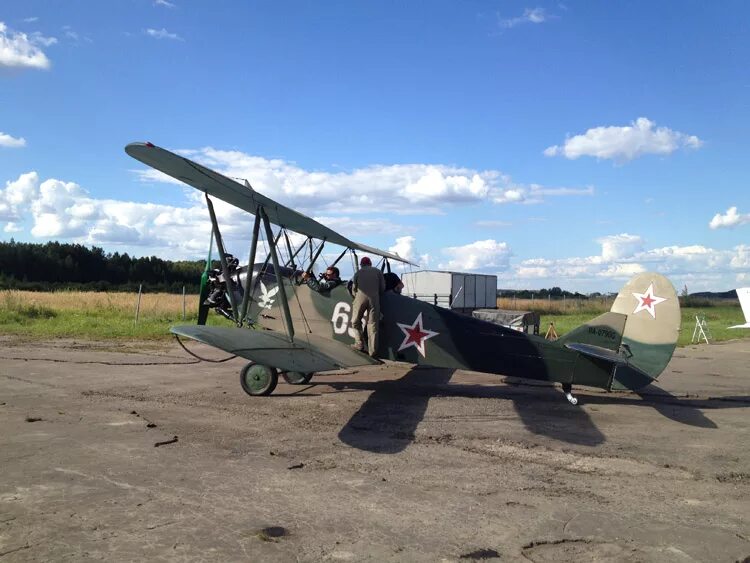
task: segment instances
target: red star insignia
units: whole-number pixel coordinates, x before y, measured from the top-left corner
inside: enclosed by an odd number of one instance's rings
[[[656,315],[655,306],[660,303],[668,299],[654,295],[653,283],[651,283],[645,293],[639,293],[633,292],[632,295],[639,301],[633,313],[634,314],[644,310],[648,312],[654,319]]]
[[[413,324],[409,324],[397,323],[398,327],[401,329],[405,336],[398,350],[401,351],[412,346],[416,348],[423,357],[426,357],[425,348],[425,341],[440,334],[437,332],[423,328],[422,313],[420,312]]]

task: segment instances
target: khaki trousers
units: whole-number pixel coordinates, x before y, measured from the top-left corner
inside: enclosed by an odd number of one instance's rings
[[[375,357],[378,347],[378,327],[380,316],[380,312],[379,295],[372,297],[366,295],[360,291],[356,295],[352,307],[352,327],[355,332],[355,345],[364,349],[364,342],[362,328],[362,321],[366,312],[367,316],[367,322],[368,342],[367,350],[371,357]]]

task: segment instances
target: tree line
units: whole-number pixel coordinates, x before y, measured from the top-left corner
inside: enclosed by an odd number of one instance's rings
[[[198,293],[201,275],[205,266],[205,261],[170,261],[154,257],[133,257],[126,253],[107,253],[101,248],[94,246],[90,248],[83,245],[54,242],[40,244],[16,242],[12,239],[8,242],[0,242],[0,289],[48,290],[68,288],[101,291],[130,291],[142,284],[145,289],[152,291],[181,292],[184,286],[188,292]]]
[[[587,295],[576,292],[572,292],[563,290],[559,287],[553,287],[549,289],[527,290],[520,290],[499,289],[497,293],[497,297],[507,298],[528,299],[550,299],[554,300],[569,299],[581,299],[610,297],[611,294],[594,293]]]

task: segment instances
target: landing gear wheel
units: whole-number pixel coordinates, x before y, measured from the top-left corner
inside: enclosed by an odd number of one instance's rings
[[[309,383],[315,373],[313,372],[285,371],[287,372],[281,372],[282,376],[287,383],[294,385],[303,385]]]
[[[249,363],[240,371],[240,382],[243,390],[248,394],[252,396],[257,396],[270,395],[276,387],[278,382],[278,374],[275,368],[261,364]]]

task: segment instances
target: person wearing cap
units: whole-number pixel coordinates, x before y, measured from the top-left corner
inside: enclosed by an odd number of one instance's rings
[[[360,261],[360,268],[354,275],[352,282],[352,290],[354,297],[352,308],[352,327],[355,332],[355,342],[352,347],[363,352],[368,352],[372,358],[376,355],[378,344],[378,326],[380,318],[380,296],[385,289],[385,280],[383,274],[379,269],[372,267],[372,263],[369,257],[365,256]],[[362,330],[362,320],[366,312],[368,316],[368,346],[365,348]]]

